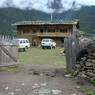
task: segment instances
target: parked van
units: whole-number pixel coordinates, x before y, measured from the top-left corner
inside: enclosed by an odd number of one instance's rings
[[[41,46],[44,50],[45,47],[49,48],[48,47],[51,49],[52,48],[56,48],[56,42],[52,39],[45,38],[44,39],[43,38],[41,42]]]
[[[20,50],[22,49],[24,51],[28,51],[26,50],[30,47],[30,43],[28,39],[24,38],[17,38],[19,39],[15,39],[12,41],[18,44],[19,51]]]

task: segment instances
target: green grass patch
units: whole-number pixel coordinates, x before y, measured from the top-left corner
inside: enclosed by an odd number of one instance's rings
[[[65,69],[64,74],[72,74],[76,71],[74,70],[66,70]]]
[[[64,67],[66,64],[65,56],[61,56],[60,53],[61,50],[62,52],[63,48],[49,49],[34,48],[30,48],[27,52],[19,52],[19,62],[23,64],[23,63],[28,64],[36,64],[43,65],[47,65],[55,67]]]
[[[95,95],[95,90],[94,90],[90,88],[81,88],[81,91],[86,95]]]
[[[15,67],[16,68],[7,67],[2,67],[1,69],[0,67],[0,71],[6,71],[10,72],[11,71],[15,71],[19,68]]]
[[[93,80],[90,80],[91,84],[93,84],[95,87],[95,79],[91,79]]]

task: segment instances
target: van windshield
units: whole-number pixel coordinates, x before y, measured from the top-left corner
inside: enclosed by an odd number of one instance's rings
[[[41,42],[49,42],[49,40],[47,39],[45,39]]]
[[[29,43],[28,39],[27,41],[26,39],[26,43]]]

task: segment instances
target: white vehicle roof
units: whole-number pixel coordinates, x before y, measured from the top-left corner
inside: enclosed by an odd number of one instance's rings
[[[54,39],[46,38],[41,39],[44,40],[52,40]]]
[[[25,38],[16,38],[18,39],[14,39],[17,40],[29,40]]]

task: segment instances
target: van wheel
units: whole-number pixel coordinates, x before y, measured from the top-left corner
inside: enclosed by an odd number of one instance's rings
[[[23,48],[23,52],[25,52],[25,48]]]
[[[44,45],[43,47],[42,45],[42,49],[45,49]]]
[[[48,47],[51,49],[52,49],[52,46]]]
[[[23,51],[26,52],[28,49],[27,45],[24,49],[23,47]]]
[[[57,46],[52,47],[55,49],[56,47]]]

